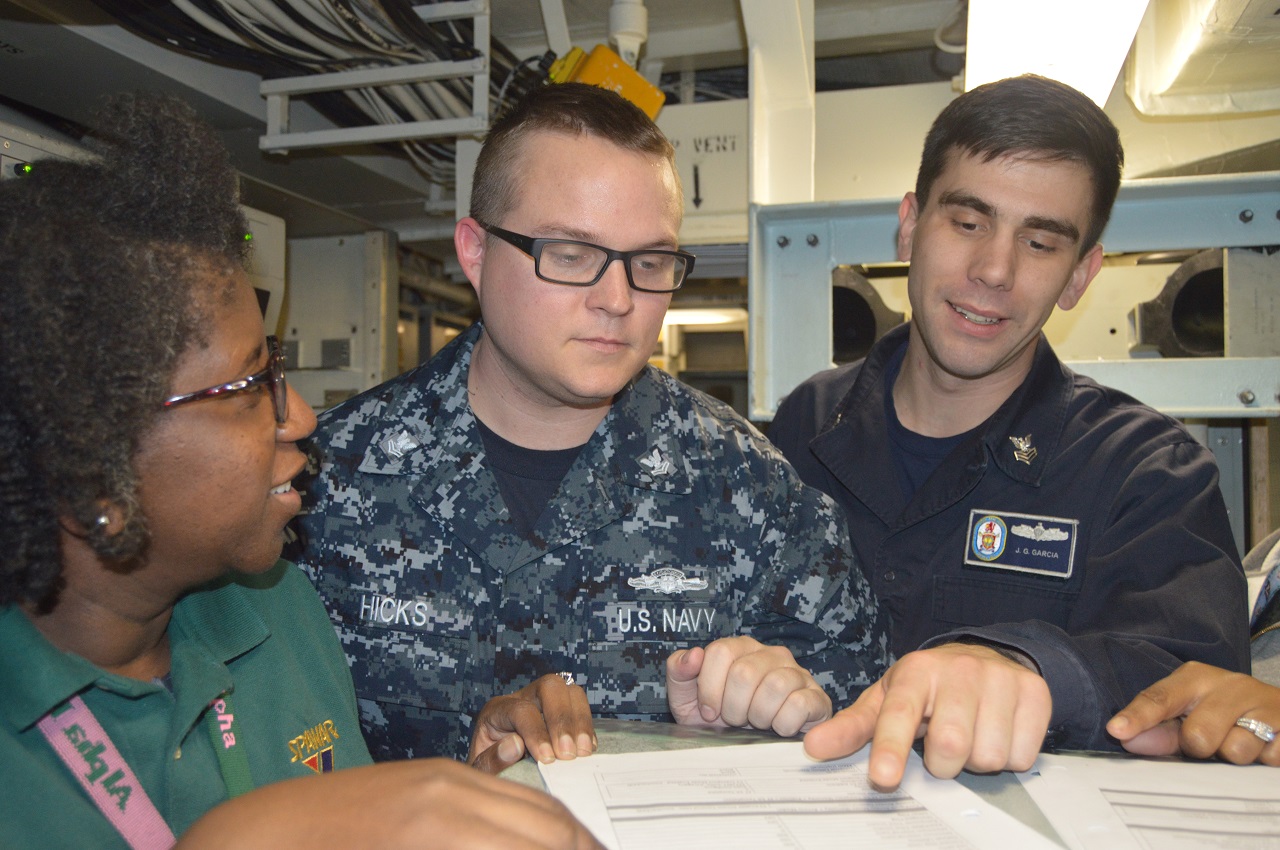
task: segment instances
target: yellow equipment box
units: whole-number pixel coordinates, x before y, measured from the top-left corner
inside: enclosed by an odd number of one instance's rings
[[[554,63],[549,70],[549,78],[553,83],[578,82],[596,85],[616,92],[637,106],[651,118],[655,118],[665,101],[665,94],[651,84],[607,46],[602,44],[592,49],[589,55],[576,47]]]

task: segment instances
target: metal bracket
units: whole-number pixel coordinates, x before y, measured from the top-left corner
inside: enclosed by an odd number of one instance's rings
[[[267,133],[259,139],[259,149],[282,154],[295,149],[410,140],[484,133],[488,125],[490,54],[490,21],[488,0],[451,0],[414,7],[414,11],[425,21],[471,18],[473,22],[474,46],[478,55],[473,59],[375,67],[267,80],[260,85],[260,92],[267,101],[266,117]],[[314,131],[290,131],[290,97],[329,91],[341,91],[430,82],[470,76],[472,85],[472,102],[470,116]]]
[[[872,201],[753,205],[750,210],[749,303],[749,403],[752,420],[770,420],[781,398],[808,376],[832,366],[832,272],[838,265],[894,262],[898,199]],[[1110,222],[1101,239],[1108,251],[1156,251],[1214,247],[1226,248],[1280,245],[1280,171],[1221,176],[1142,179],[1123,183]],[[1268,369],[1280,375],[1280,358],[1265,358],[1263,363],[1242,364],[1230,356],[1213,368],[1227,370],[1201,376],[1173,402],[1180,416],[1275,416],[1274,384],[1254,389],[1257,405],[1226,402],[1209,391],[1218,382],[1229,386],[1231,396],[1245,389]],[[1145,383],[1152,368],[1158,381],[1168,380],[1164,368],[1138,360],[1117,362],[1115,369],[1130,370]],[[1108,383],[1132,385],[1126,374],[1108,374]],[[1167,366],[1186,376],[1184,360]]]

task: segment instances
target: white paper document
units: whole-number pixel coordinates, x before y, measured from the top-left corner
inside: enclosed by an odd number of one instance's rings
[[[1262,765],[1240,766],[1228,764],[1042,754],[1035,770],[1018,777],[1063,841],[1073,850],[1203,850],[1210,847],[1243,850],[1280,849],[1280,771]]]
[[[818,763],[805,756],[800,742],[777,743],[593,756],[539,766],[545,784],[602,843],[614,850],[671,850],[688,847],[763,848],[926,848],[936,850],[967,848],[1059,848],[1047,839],[954,781],[930,777],[913,752],[900,790],[888,794],[871,788],[866,777],[866,750],[845,759]]]

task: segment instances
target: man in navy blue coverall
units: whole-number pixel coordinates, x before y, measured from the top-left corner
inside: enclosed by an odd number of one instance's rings
[[[814,375],[784,400],[768,433],[807,482],[831,494],[845,508],[856,558],[890,618],[896,664],[852,706],[807,733],[806,750],[820,759],[841,756],[872,742],[870,777],[878,786],[896,786],[913,740],[924,734],[926,767],[935,774],[1029,768],[1042,746],[1119,750],[1104,724],[1142,690],[1190,659],[1248,672],[1245,584],[1211,454],[1177,422],[1063,367],[1040,332],[1055,306],[1073,308],[1102,265],[1101,235],[1116,197],[1124,158],[1117,131],[1103,112],[1079,92],[1045,78],[1025,76],[983,86],[956,99],[939,115],[926,140],[916,187],[899,205],[898,258],[907,262],[911,321],[880,340],[864,361]]]

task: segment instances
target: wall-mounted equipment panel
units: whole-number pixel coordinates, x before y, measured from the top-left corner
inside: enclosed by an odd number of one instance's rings
[[[1222,487],[1239,547],[1244,551],[1280,521],[1280,459],[1274,449],[1280,413],[1280,262],[1280,171],[1223,176],[1149,179],[1123,183],[1110,224],[1102,237],[1109,263],[1122,264],[1125,256],[1168,253],[1175,258],[1155,268],[1105,268],[1075,311],[1056,311],[1044,330],[1071,368],[1189,423],[1219,460]],[[749,266],[749,390],[751,419],[770,420],[781,398],[805,378],[834,364],[833,334],[814,334],[814,327],[833,328],[834,298],[844,267],[886,266],[894,263],[898,201],[753,206]],[[1180,273],[1178,264],[1211,248],[1219,270],[1215,288],[1201,280],[1207,269],[1190,268]],[[1155,337],[1195,330],[1180,352],[1212,355],[1161,357]],[[873,281],[886,303],[903,310],[903,297],[881,279]],[[1216,349],[1191,352],[1210,337],[1221,340]]]
[[[289,240],[287,298],[281,324],[290,382],[311,406],[322,411],[391,377],[398,373],[397,338],[399,279],[395,237],[383,230],[342,236]]]

